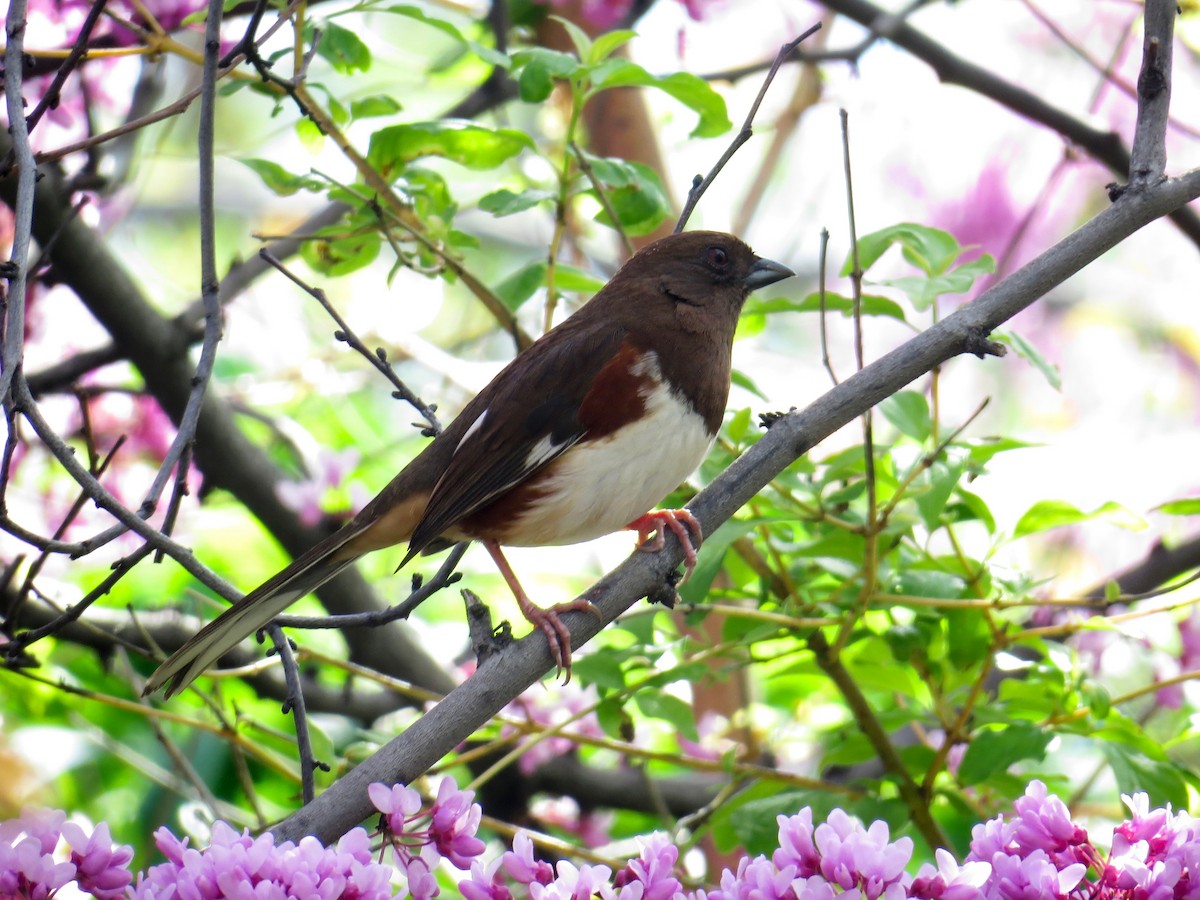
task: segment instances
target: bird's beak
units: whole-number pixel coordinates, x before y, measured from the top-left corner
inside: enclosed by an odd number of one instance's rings
[[[749,292],[775,283],[784,279],[794,276],[794,272],[786,266],[769,259],[758,259],[751,268],[743,283]]]

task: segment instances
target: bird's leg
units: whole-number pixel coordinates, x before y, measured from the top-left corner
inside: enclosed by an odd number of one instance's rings
[[[546,635],[551,655],[559,672],[565,672],[564,684],[570,681],[571,667],[571,644],[569,631],[558,615],[567,612],[588,612],[603,620],[602,613],[589,601],[582,597],[568,603],[561,603],[547,609],[542,608],[532,602],[521,586],[496,541],[484,540],[480,541],[490,554],[515,597],[522,613],[529,622],[537,627]]]
[[[684,552],[685,573],[683,582],[689,578],[697,563],[696,549],[702,543],[703,537],[701,525],[688,509],[675,509],[653,510],[639,517],[627,525],[625,529],[637,531],[639,541],[638,550],[645,552],[657,552],[663,548],[665,541],[665,529],[671,530],[679,541]]]

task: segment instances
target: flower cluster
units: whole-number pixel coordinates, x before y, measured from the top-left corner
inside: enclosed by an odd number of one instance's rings
[[[877,821],[867,827],[838,808],[814,827],[811,809],[778,818],[778,847],[771,856],[744,857],[734,870],[725,869],[717,886],[686,891],[677,873],[679,849],[662,833],[639,839],[639,854],[614,872],[610,866],[539,860],[529,834],[518,832],[509,851],[488,862],[483,859],[485,845],[476,835],[482,814],[472,791],[460,791],[448,776],[428,807],[413,788],[372,784],[368,795],[383,817],[385,834],[404,884],[399,895],[421,900],[440,894],[436,870],[443,861],[470,873],[457,884],[463,900],[589,900],[960,900],[1200,900],[1200,823],[1184,813],[1150,809],[1145,793],[1124,798],[1132,816],[1116,828],[1108,855],[1093,846],[1086,829],[1071,820],[1067,807],[1040,782],[1032,781],[1009,817],[1001,816],[975,827],[969,856],[961,865],[943,848],[913,875],[908,872],[914,842],[905,836],[892,842],[887,824]],[[89,835],[59,812],[36,811],[0,825],[0,899],[44,900],[68,884],[99,899],[212,900],[225,897],[381,900],[392,897],[392,868],[373,862],[368,834],[358,827],[328,849],[312,838],[276,845],[270,834],[254,838],[217,822],[210,847],[197,851],[162,827],[155,837],[167,861],[140,874],[131,886],[129,847],[113,846],[105,824]]]
[[[401,785],[390,787],[381,783],[369,785],[368,794],[373,804],[383,815],[397,866],[405,876],[410,893],[414,899],[436,897],[440,891],[433,871],[443,858],[462,870],[470,868],[486,847],[476,834],[482,814],[480,806],[473,802],[474,791],[459,791],[452,777],[444,777],[440,785],[437,796],[429,808],[424,808],[421,796],[415,789]]]
[[[270,833],[254,838],[246,831],[240,834],[222,822],[214,824],[210,846],[200,851],[189,847],[187,839],[181,840],[164,827],[155,832],[156,844],[168,860],[139,875],[128,896],[133,900],[241,898],[356,898],[360,900],[390,900],[393,895],[390,886],[391,868],[372,861],[369,835],[361,827],[349,831],[334,847],[324,847],[313,837],[302,838],[298,844],[288,841],[276,845]]]
[[[89,835],[79,824],[68,822],[62,811],[29,809],[17,818],[0,823],[0,898],[26,898],[36,900],[47,898],[66,885],[73,883],[82,891],[102,900],[123,897],[132,877],[129,868],[132,852],[131,847],[113,844],[107,824],[102,823]],[[57,852],[63,843],[68,853]]]
[[[1040,782],[1034,780],[1015,804],[1016,816],[1008,820],[1001,816],[975,827],[968,860],[987,861],[993,873],[984,887],[984,897],[1103,898],[1107,900],[1167,900],[1171,898],[1200,898],[1200,877],[1191,879],[1200,869],[1200,823],[1185,813],[1172,814],[1169,808],[1150,811],[1146,793],[1123,797],[1133,816],[1115,828],[1111,849],[1106,856],[1092,844],[1086,830],[1071,821],[1067,807]]]

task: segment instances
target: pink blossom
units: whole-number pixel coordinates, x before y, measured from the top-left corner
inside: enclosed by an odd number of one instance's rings
[[[529,885],[534,883],[545,884],[554,879],[554,872],[549,863],[534,857],[532,840],[527,832],[520,830],[513,839],[512,850],[505,853],[502,858],[503,868],[513,880],[520,884]]]

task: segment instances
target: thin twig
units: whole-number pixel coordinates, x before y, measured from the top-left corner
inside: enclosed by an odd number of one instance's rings
[[[807,30],[794,40],[783,45],[777,55],[753,103],[741,128],[728,147],[706,177],[696,176],[687,197],[684,208],[673,232],[678,233],[683,231],[697,203],[723,168],[742,145],[748,141],[753,133],[752,127],[754,119],[765,95],[784,60],[803,41],[822,27],[819,22]]]
[[[315,795],[315,769],[328,767],[314,758],[303,691],[297,663],[289,640],[276,621],[265,628],[281,661],[288,690],[282,709],[284,715],[291,713],[294,721],[301,776],[302,797],[305,804],[311,802]]]
[[[820,232],[820,242],[818,268],[819,338],[822,355],[822,362],[830,377],[833,385],[840,383],[833,368],[829,352],[827,333],[826,282],[829,230],[823,227]]]
[[[25,305],[28,275],[27,264],[30,250],[36,170],[26,124],[22,91],[23,43],[26,25],[27,0],[10,0],[6,21],[7,44],[5,50],[4,84],[9,125],[8,129],[12,142],[12,158],[17,174],[16,202],[13,206],[13,235],[9,261],[0,273],[8,282],[8,291],[5,300],[3,341],[0,347],[0,402],[7,407],[12,401],[11,393],[15,379],[19,379],[23,360],[23,344],[25,332]]]
[[[88,41],[94,28],[106,6],[107,0],[94,0],[80,28],[79,32],[69,53],[59,66],[52,81],[34,109],[27,118],[27,127],[30,132],[35,128],[45,112],[58,105],[62,88],[70,74],[86,54]]]
[[[442,427],[436,415],[436,406],[427,404],[402,381],[387,361],[386,353],[381,346],[372,352],[350,327],[328,300],[323,290],[311,286],[292,272],[264,248],[259,253],[260,257],[316,300],[337,325],[339,330],[334,333],[335,339],[345,343],[368,360],[395,388],[393,395],[398,399],[403,399],[416,409],[425,421],[427,436],[433,436],[441,431]]]
[[[435,593],[458,582],[462,576],[454,571],[470,543],[465,541],[457,544],[452,548],[433,578],[414,587],[408,598],[401,603],[373,612],[320,616],[279,615],[273,621],[278,624],[290,628],[313,629],[342,629],[350,627],[377,627],[392,621],[406,619],[418,606]]]

